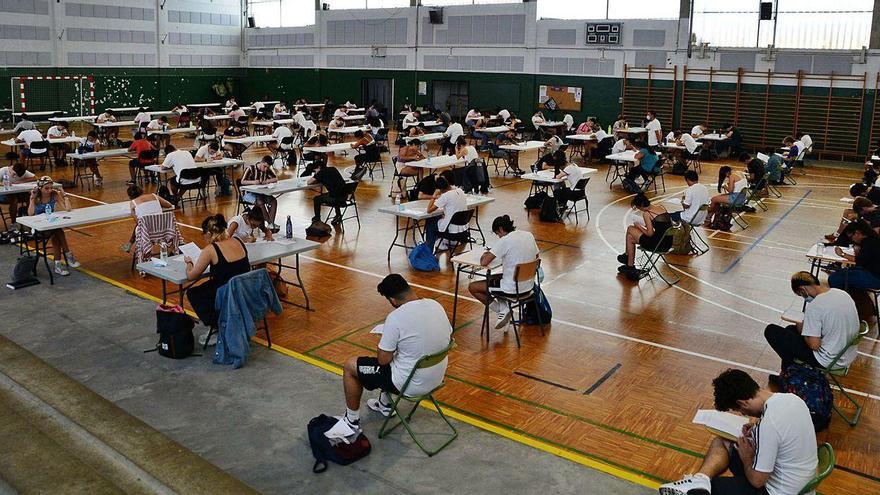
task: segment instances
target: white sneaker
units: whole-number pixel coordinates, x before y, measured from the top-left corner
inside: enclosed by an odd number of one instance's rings
[[[203,346],[205,345],[205,342],[210,332],[210,328],[205,330],[205,331],[199,338],[199,344]],[[211,336],[210,340],[208,342],[207,346],[216,345],[217,341],[217,332],[214,332]]]
[[[392,416],[394,414],[394,410],[388,405],[383,404],[378,398],[372,398],[367,400],[366,404],[370,409],[379,413],[386,417]]]
[[[68,270],[66,270],[62,262],[60,261],[55,261],[54,264],[54,273],[55,273],[61,276],[67,276],[70,274]]]
[[[678,481],[662,485],[659,489],[660,495],[711,495],[711,481],[709,477],[701,473],[687,476]]]
[[[512,312],[508,310],[498,313],[498,317],[495,326],[496,329],[506,328],[511,320]]]
[[[502,311],[502,307],[501,303],[497,299],[493,299],[489,304],[489,310],[490,312],[498,314]]]
[[[64,257],[69,267],[73,268],[77,268],[81,266],[81,263],[78,262],[71,251],[66,253],[64,253]]]

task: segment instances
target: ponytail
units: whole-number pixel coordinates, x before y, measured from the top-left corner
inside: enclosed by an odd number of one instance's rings
[[[497,233],[500,229],[508,233],[513,232],[515,229],[513,222],[508,215],[503,215],[495,218],[492,224],[492,231]]]

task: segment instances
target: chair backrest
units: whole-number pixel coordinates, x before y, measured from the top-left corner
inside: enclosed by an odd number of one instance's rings
[[[351,201],[355,201],[355,196],[359,181],[354,181],[352,182],[346,182],[344,190],[345,192],[346,200]]]
[[[203,175],[201,170],[198,168],[190,168],[188,169],[181,170],[181,179],[193,180],[196,179],[201,179]]]
[[[294,137],[294,136],[290,135],[292,136],[287,136],[283,138],[282,137],[281,144],[286,145],[290,145],[293,143]]]
[[[449,225],[464,226],[469,225],[475,210],[468,209],[455,213],[450,219]]]
[[[49,142],[44,140],[42,141],[36,141],[32,142],[29,146],[30,149],[35,150],[44,150],[48,148],[49,146]]]
[[[535,278],[538,269],[540,265],[540,258],[536,258],[533,260],[528,262],[517,264],[515,270],[514,279],[517,283],[532,280]]]
[[[830,475],[835,465],[835,455],[832,446],[826,442],[819,446],[817,451],[818,459],[817,473],[804,488],[801,489],[798,495],[802,495],[814,491],[824,479]]]
[[[825,370],[843,370],[847,369],[849,365],[845,367],[838,367],[837,364],[843,355],[853,346],[857,346],[862,338],[866,336],[869,330],[869,324],[863,320],[860,323],[860,327],[859,331],[847,345],[836,354]]]
[[[400,389],[401,394],[406,395],[408,386],[418,370],[433,367],[446,359],[449,353],[456,345],[454,339],[450,338],[449,344],[442,350],[433,354],[422,356],[415,364],[404,384]]]
[[[586,187],[591,178],[587,177],[579,180],[575,185],[573,189],[574,190],[581,191],[585,190]]]
[[[674,243],[672,239],[682,228],[680,224],[673,224],[665,231],[661,239],[653,250],[645,250],[646,252],[650,252],[664,254],[670,253],[672,251]],[[667,247],[661,249],[664,245],[665,243]]]
[[[698,226],[702,225],[702,222],[694,223],[694,220],[698,217],[699,217],[701,212],[705,212],[708,211],[709,204],[704,204],[699,207],[699,208],[697,212],[695,212],[692,218],[688,220],[686,220],[689,225],[694,226]]]

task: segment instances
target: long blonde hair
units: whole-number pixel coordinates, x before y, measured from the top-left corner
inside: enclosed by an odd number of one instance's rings
[[[212,243],[214,242],[228,239],[228,234],[227,230],[228,226],[226,219],[222,214],[218,213],[218,214],[211,215],[204,219],[201,226],[203,234],[208,235]]]

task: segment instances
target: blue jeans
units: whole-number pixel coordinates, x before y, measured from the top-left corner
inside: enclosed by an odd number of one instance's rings
[[[880,289],[880,278],[875,277],[871,272],[859,267],[847,268],[838,270],[828,276],[829,286],[833,288],[843,289],[847,288],[852,289],[870,289],[875,290]]]
[[[433,251],[436,241],[437,236],[439,231],[439,217],[428,218],[425,222],[425,242],[432,251]]]
[[[473,130],[473,136],[481,140],[481,148],[484,149],[488,147],[488,145],[490,138],[488,134],[477,130]]]

